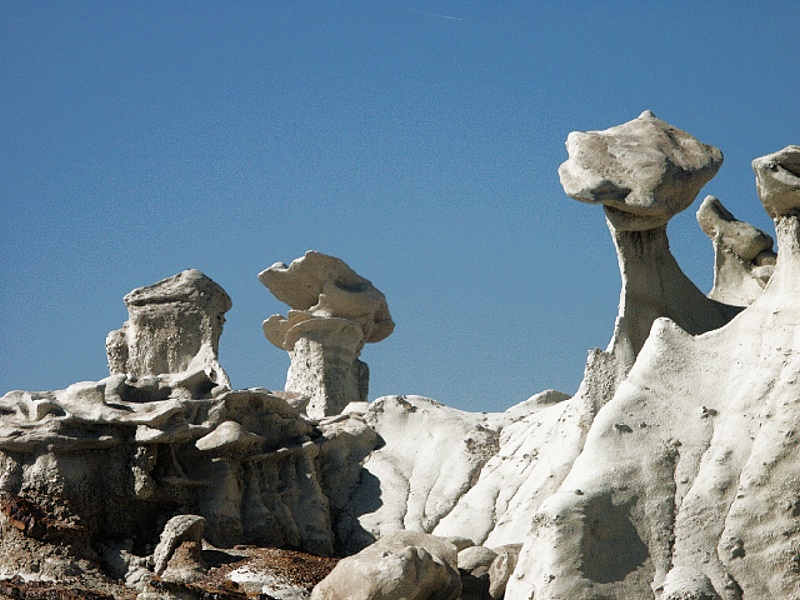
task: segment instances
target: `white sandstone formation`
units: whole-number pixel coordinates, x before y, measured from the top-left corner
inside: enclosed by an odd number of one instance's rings
[[[123,298],[130,316],[121,329],[109,333],[106,343],[110,374],[139,377],[205,370],[210,380],[219,385],[231,386],[228,377],[218,362],[219,340],[225,319],[224,315],[232,306],[231,299],[223,289],[198,270],[191,269],[148,286],[135,289]]]
[[[558,171],[568,196],[602,206],[618,253],[622,284],[618,317],[607,349],[590,351],[581,387],[573,397],[549,389],[501,413],[466,413],[419,396],[390,396],[367,403],[367,367],[357,359],[364,344],[385,339],[394,327],[383,295],[340,260],[311,251],[288,266],[277,264],[260,274],[261,281],[293,310],[264,322],[264,335],[293,358],[285,391],[232,390],[217,360],[218,342],[230,298],[199,271],[187,271],[124,297],[131,318],[107,339],[111,377],[50,392],[13,391],[0,398],[0,580],[58,582],[67,588],[90,580],[138,591],[138,600],[274,595],[265,566],[236,565],[227,580],[246,582],[247,590],[206,591],[190,587],[214,571],[205,558],[237,545],[295,548],[322,555],[350,553],[313,592],[313,599],[546,600],[746,600],[800,597],[800,232],[800,146],[791,146],[753,162],[759,195],[776,228],[777,256],[770,236],[734,218],[714,196],[702,202],[697,217],[715,250],[715,286],[707,298],[685,276],[670,253],[665,226],[671,217],[688,206],[721,164],[722,153],[647,113],[606,131],[569,134],[569,158]],[[283,600],[308,599],[305,589],[281,582]]]
[[[456,600],[461,596],[462,586],[459,574],[456,547],[443,539],[422,533],[398,531],[384,537],[362,551],[339,562],[333,570],[314,590],[311,596],[311,600]]]
[[[619,313],[609,351],[615,355],[621,377],[628,371],[649,334],[651,325],[656,318],[668,316],[690,333],[697,334],[719,327],[729,320],[737,311],[707,298],[683,273],[669,250],[666,228],[669,219],[690,205],[699,191],[716,173],[722,163],[722,154],[717,148],[700,142],[688,134],[655,117],[651,111],[645,111],[636,119],[604,131],[572,132],[567,139],[568,160],[559,167],[559,175],[566,194],[580,201],[603,205],[617,251],[622,279]]]
[[[293,261],[288,267],[279,262],[260,273],[259,279],[276,297],[291,307],[287,317],[273,315],[263,323],[264,334],[272,344],[289,352],[291,360],[285,390],[309,397],[306,412],[314,418],[339,414],[348,403],[367,400],[369,377],[367,365],[358,359],[365,342],[379,342],[391,334],[394,327],[384,295],[367,280],[356,273],[340,259],[310,250],[304,256]]]
[[[93,547],[99,548],[110,572],[133,583],[147,580],[144,549],[154,544],[166,521],[173,516],[151,561],[154,574],[185,582],[204,575],[200,554],[200,534],[220,548],[242,543],[301,548],[322,555],[333,554],[336,543],[333,526],[346,499],[358,481],[361,461],[379,443],[376,434],[356,414],[313,424],[281,398],[263,389],[233,391],[218,382],[223,373],[207,351],[216,346],[222,326],[222,308],[230,305],[224,292],[195,270],[187,272],[127,295],[132,317],[122,331],[137,352],[134,364],[161,365],[168,372],[160,375],[114,375],[97,382],[82,382],[55,392],[11,391],[0,399],[0,512],[10,515],[19,526],[0,525],[0,577],[61,578],[66,572],[92,572]],[[217,327],[185,332],[191,344],[179,337],[190,324],[208,325],[208,315],[216,315]],[[168,564],[174,551],[182,556],[171,572]],[[62,545],[72,548],[63,558]],[[204,345],[193,355],[199,339]]]
[[[708,296],[717,301],[736,306],[747,306],[760,296],[774,269],[776,254],[772,251],[773,239],[767,234],[747,223],[737,220],[722,204],[715,196],[706,196],[697,213],[697,220],[702,229],[712,241],[715,253],[714,284]]]
[[[526,599],[654,597],[661,600],[680,598],[720,598],[724,600],[800,597],[800,569],[796,568],[800,542],[800,513],[797,509],[800,469],[797,459],[798,374],[800,365],[800,180],[795,173],[797,149],[793,147],[754,162],[763,204],[775,220],[779,253],[774,273],[762,294],[728,324],[700,335],[692,335],[671,318],[658,319],[627,378],[597,415],[582,452],[558,491],[542,503],[505,596],[510,600]]]

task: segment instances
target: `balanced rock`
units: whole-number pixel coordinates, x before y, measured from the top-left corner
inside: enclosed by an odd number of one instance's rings
[[[567,144],[570,159],[559,167],[559,175],[566,194],[579,201],[604,204],[609,219],[618,230],[637,230],[650,229],[666,224],[671,217],[689,206],[699,191],[716,173],[722,163],[722,153],[715,147],[701,143],[690,135],[657,118],[651,111],[645,111],[636,119],[604,131],[573,132],[568,135]]]
[[[225,320],[224,315],[232,306],[231,299],[222,288],[198,270],[190,269],[146,287],[134,289],[123,298],[130,316],[121,329],[109,333],[106,344],[110,373],[141,377],[205,370],[216,384],[230,386],[229,378],[218,362],[219,341]]]
[[[356,273],[340,259],[313,251],[308,252],[288,265],[277,263],[260,273],[259,279],[277,298],[292,307],[287,316],[273,315],[262,324],[265,337],[276,346],[289,352],[291,359],[285,390],[310,397],[306,409],[309,416],[316,418],[338,414],[351,402],[367,400],[369,377],[368,367],[358,358],[365,343],[381,341],[391,334],[394,327],[384,295],[367,280]]]
[[[398,531],[382,538],[357,554],[341,560],[326,578],[315,587],[311,596],[311,600],[454,600],[460,597],[462,586],[458,570],[456,547],[445,540],[426,534],[407,531]]]
[[[780,151],[755,159],[752,164],[756,177],[756,183],[759,196],[768,214],[774,219],[786,215],[797,214],[800,209],[800,146],[790,145]]]
[[[706,196],[696,215],[701,228],[712,241],[715,254],[714,285],[708,297],[729,304],[740,306],[746,306],[752,303],[761,293],[772,274],[776,260],[776,255],[773,251],[773,239],[767,234],[748,223],[737,220],[722,204],[715,196]]]
[[[617,365],[617,382],[624,378],[649,334],[655,319],[666,316],[676,321],[682,328],[694,334],[718,328],[732,318],[736,310],[708,299],[684,274],[670,252],[665,226],[670,218],[690,205],[701,188],[715,175],[722,162],[722,154],[717,148],[700,142],[690,135],[655,117],[651,111],[645,111],[636,119],[604,131],[571,132],[567,140],[568,160],[558,168],[561,182],[567,195],[580,201],[603,205],[617,251],[622,280],[619,309],[614,335],[608,349]]]

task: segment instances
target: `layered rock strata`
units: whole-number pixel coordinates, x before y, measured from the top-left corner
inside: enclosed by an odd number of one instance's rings
[[[384,295],[367,280],[356,273],[340,259],[311,250],[288,265],[278,262],[262,272],[258,278],[277,298],[292,307],[287,316],[273,315],[262,324],[265,337],[276,346],[289,352],[291,361],[285,388],[308,398],[307,413],[314,418],[339,414],[348,403],[368,400],[369,372],[366,364],[358,359],[364,343],[381,341],[391,334],[394,327]]]

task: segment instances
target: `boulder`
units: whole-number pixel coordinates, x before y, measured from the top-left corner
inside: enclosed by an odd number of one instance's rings
[[[791,145],[781,150],[754,160],[752,165],[756,175],[756,183],[758,194],[768,214],[774,219],[788,215],[796,215],[800,205],[800,146]]]
[[[462,589],[457,564],[456,547],[443,539],[421,533],[405,531],[398,531],[384,537],[359,553],[341,560],[326,578],[315,587],[311,596],[311,600],[454,600],[460,597]]]

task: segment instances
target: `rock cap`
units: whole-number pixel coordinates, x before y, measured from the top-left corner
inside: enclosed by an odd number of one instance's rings
[[[606,213],[613,226],[619,230],[646,230],[665,225],[670,218],[690,205],[702,187],[715,175],[723,160],[721,150],[700,142],[689,134],[659,119],[650,111],[645,111],[636,119],[603,131],[570,132],[566,144],[570,158],[559,167],[559,177],[567,195],[579,201],[604,204]]]
[[[756,183],[758,194],[768,214],[774,219],[792,214],[800,214],[800,146],[791,145],[781,150],[753,160],[752,164],[756,177]]]
[[[341,259],[314,251],[307,251],[304,256],[294,260],[289,266],[279,262],[274,264],[259,274],[259,279],[273,294],[276,298],[287,304],[295,311],[304,311],[310,316],[342,318],[357,322],[363,330],[366,342],[378,342],[389,336],[393,331],[395,326],[390,314],[385,296],[368,280],[360,276]],[[272,334],[267,334],[268,339],[274,343]]]

